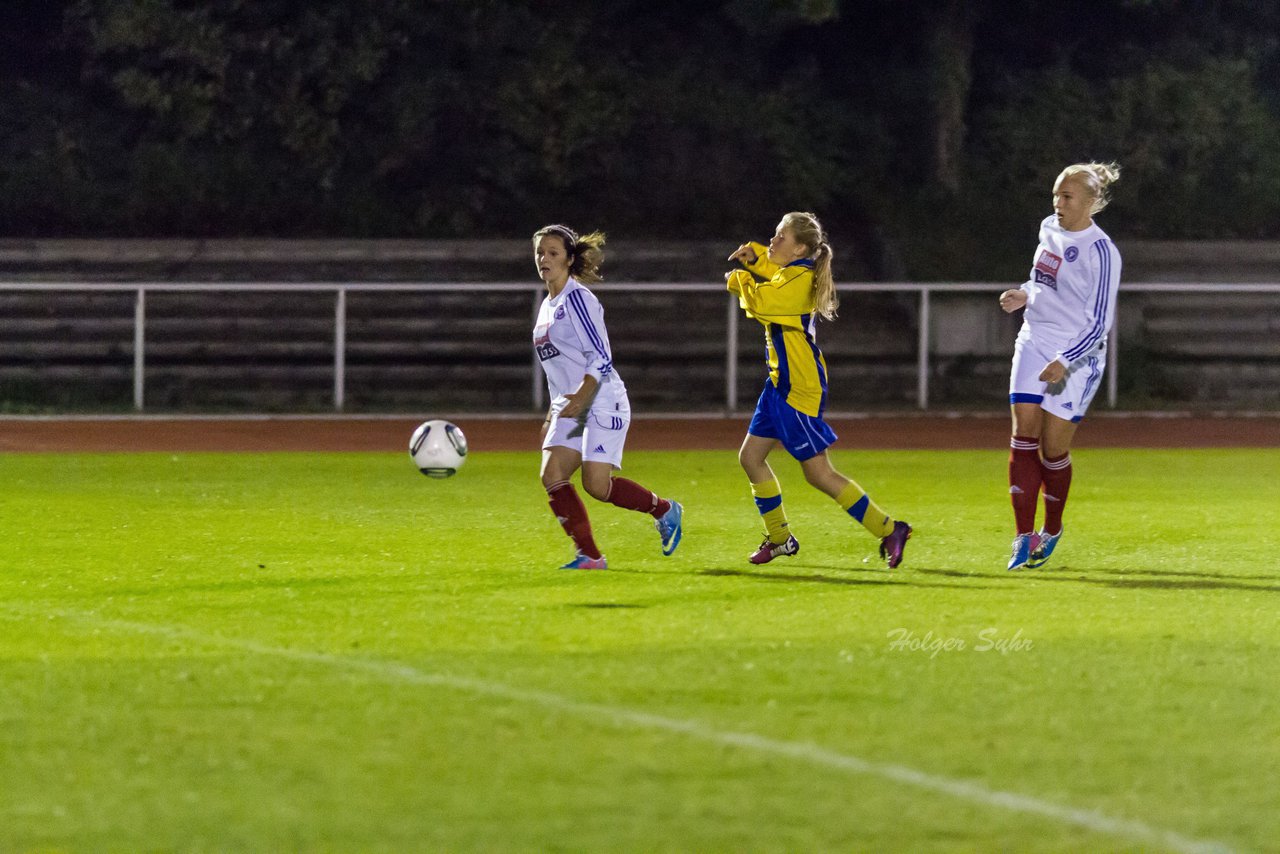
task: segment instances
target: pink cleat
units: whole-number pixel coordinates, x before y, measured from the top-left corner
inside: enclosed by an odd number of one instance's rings
[[[795,537],[789,535],[787,540],[780,544],[771,542],[767,537],[756,551],[749,558],[750,563],[757,565],[767,563],[776,557],[795,555],[799,550],[799,544]]]
[[[586,555],[584,553],[578,552],[574,559],[560,568],[572,570],[602,570],[607,569],[607,561],[604,554],[597,558],[593,558]]]
[[[888,567],[892,569],[897,568],[902,561],[906,542],[911,537],[913,529],[910,525],[902,521],[895,521],[893,531],[881,540],[879,551],[880,556],[887,561]]]

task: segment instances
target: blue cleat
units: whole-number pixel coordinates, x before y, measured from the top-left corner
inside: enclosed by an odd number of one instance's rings
[[[607,562],[604,554],[597,558],[592,558],[579,551],[574,559],[560,568],[568,570],[602,570],[607,569]]]
[[[1012,571],[1020,569],[1027,565],[1031,555],[1033,534],[1018,534],[1012,542],[1012,554],[1007,569]]]
[[[661,537],[662,542],[663,554],[667,556],[671,555],[679,545],[682,535],[682,518],[683,510],[682,505],[671,499],[669,510],[659,519],[655,519],[655,527]]]
[[[1049,559],[1064,531],[1060,530],[1057,534],[1049,534],[1043,530],[1039,533],[1036,545],[1032,550],[1026,566],[1033,569],[1043,566]]]

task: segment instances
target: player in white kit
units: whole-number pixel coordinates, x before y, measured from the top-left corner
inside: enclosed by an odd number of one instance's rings
[[[1070,165],[1059,174],[1053,188],[1054,214],[1042,221],[1030,278],[1019,287],[1001,293],[1000,307],[1009,313],[1025,307],[1023,323],[1016,340],[1010,380],[1012,431],[1009,479],[1016,529],[1008,570],[1041,567],[1055,550],[1062,533],[1062,517],[1072,476],[1070,447],[1077,427],[1101,384],[1107,338],[1114,320],[1121,268],[1121,257],[1109,237],[1092,220],[1109,203],[1109,186],[1119,178],[1119,165],[1093,162]],[[1035,531],[1035,516],[1042,486],[1045,511],[1042,529]]]
[[[631,416],[626,387],[614,367],[603,309],[595,295],[583,284],[599,283],[605,236],[598,232],[581,236],[564,225],[549,225],[533,234],[535,266],[547,289],[534,326],[533,345],[548,382],[550,406],[543,428],[541,479],[554,514],[575,545],[577,554],[563,569],[606,569],[608,562],[595,543],[587,511],[569,478],[581,467],[585,492],[602,502],[651,515],[662,541],[663,554],[671,555],[682,536],[682,505],[661,497],[633,481],[614,475],[621,462]]]

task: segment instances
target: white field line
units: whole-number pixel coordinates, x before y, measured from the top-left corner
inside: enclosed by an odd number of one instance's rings
[[[249,640],[206,635],[179,627],[99,618],[90,613],[44,612],[43,617],[58,617],[124,633],[179,639],[210,646],[366,674],[387,682],[439,687],[535,705],[624,729],[640,729],[670,732],[701,741],[786,758],[855,775],[876,777],[991,808],[1029,814],[1103,835],[1121,837],[1182,854],[1229,854],[1234,849],[1222,842],[1192,838],[1136,820],[1118,818],[1093,810],[1075,808],[1015,792],[992,789],[974,782],[933,774],[902,765],[867,760],[807,742],[781,740],[746,732],[724,730],[693,720],[674,718],[627,707],[580,701],[559,694],[473,678],[423,671],[408,665],[384,660],[350,657],[262,644]],[[0,615],[11,620],[26,619],[33,615],[9,611]]]

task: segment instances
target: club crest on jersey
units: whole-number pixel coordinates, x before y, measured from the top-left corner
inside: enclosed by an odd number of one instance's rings
[[[554,315],[554,319],[559,320],[563,319],[566,315],[566,310],[564,306],[560,306],[555,309]]]
[[[1047,250],[1042,250],[1035,263],[1034,272],[1035,281],[1039,284],[1047,286],[1055,290],[1057,289],[1057,275],[1063,259],[1055,254]]]
[[[1074,262],[1078,257],[1079,252],[1077,246],[1070,246],[1065,251],[1064,255],[1067,262]]]

